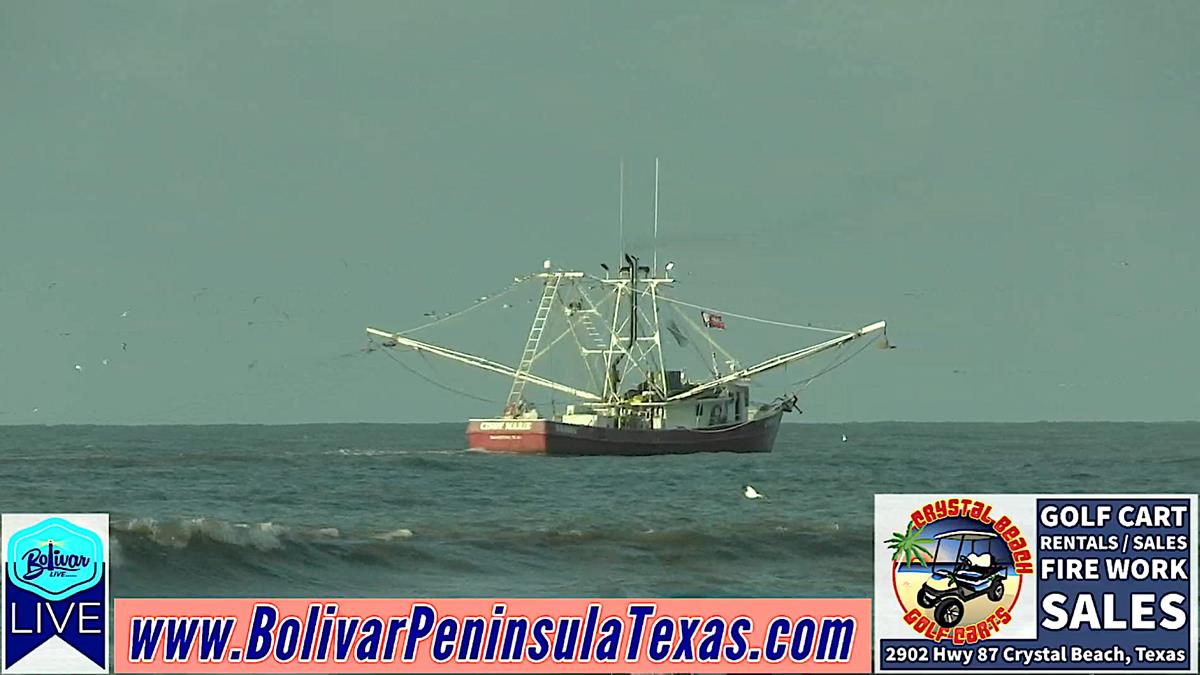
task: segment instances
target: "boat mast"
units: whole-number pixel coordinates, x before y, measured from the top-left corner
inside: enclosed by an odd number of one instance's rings
[[[602,283],[613,286],[614,299],[609,348],[605,350],[605,399],[612,401],[620,400],[618,386],[624,375],[636,369],[641,371],[650,387],[665,399],[666,393],[665,365],[662,350],[658,306],[658,285],[665,283],[672,283],[672,279],[652,276],[651,267],[640,265],[640,259],[630,254],[624,254],[625,265],[620,266],[617,277],[602,279]],[[620,322],[626,294],[628,298],[627,326]],[[651,304],[649,313],[642,311],[642,296],[648,296]],[[644,318],[650,330],[644,331],[640,325]],[[626,357],[628,362],[621,364]]]
[[[638,257],[626,254],[625,258],[629,265],[630,281],[630,299],[629,322],[630,326],[629,349],[632,350],[635,346],[637,338],[637,320],[638,316],[637,307],[637,297],[638,293],[637,289]]]
[[[645,374],[649,385],[665,399],[667,395],[665,369],[661,340],[657,288],[660,283],[670,283],[671,279],[657,277],[657,255],[660,161],[656,157],[654,184],[652,266],[641,266],[639,258],[623,250],[619,253],[625,264],[618,266],[617,279],[604,279],[605,283],[613,284],[615,296],[609,349],[605,350],[605,399],[612,401],[620,400],[618,388],[623,375],[637,368]],[[629,294],[627,349],[619,350],[621,328],[618,323],[621,315],[622,294]],[[640,322],[643,317],[639,306],[642,295],[648,295],[651,303],[651,311],[647,320],[653,330],[650,335],[641,335]],[[624,160],[619,165],[620,188],[619,193],[619,222],[621,242],[624,249],[623,212]],[[630,360],[622,371],[621,364],[627,356]],[[641,347],[644,342],[651,343],[649,347]],[[645,363],[648,357],[654,363]]]

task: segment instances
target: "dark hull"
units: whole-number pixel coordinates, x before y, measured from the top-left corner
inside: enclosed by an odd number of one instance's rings
[[[687,429],[649,430],[610,429],[542,420],[513,420],[509,419],[473,420],[468,423],[467,438],[470,448],[498,452],[571,456],[596,455],[637,456],[715,452],[755,453],[771,452],[781,420],[782,410],[775,411],[751,422],[700,431]]]

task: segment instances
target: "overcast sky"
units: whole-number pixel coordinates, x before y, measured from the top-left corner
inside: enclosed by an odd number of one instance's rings
[[[594,272],[617,256],[617,165],[625,157],[629,239],[644,247],[651,217],[654,156],[663,158],[660,255],[678,261],[684,299],[773,319],[853,328],[887,318],[895,351],[867,351],[805,392],[805,420],[1155,420],[1200,418],[1200,266],[1200,3],[1087,1],[1063,3],[641,2],[2,2],[0,13],[0,423],[451,421],[495,413],[497,407],[431,386],[381,355],[359,353],[367,324],[400,329],[421,323],[426,310],[454,310],[540,266],[544,258]],[[516,362],[531,311],[516,320],[463,325],[461,347],[487,343]],[[438,381],[488,399],[503,399],[506,381],[416,359],[405,361]],[[730,321],[726,334],[749,335],[747,323]]]

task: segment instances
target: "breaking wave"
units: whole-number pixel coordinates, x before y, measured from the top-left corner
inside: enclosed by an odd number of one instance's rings
[[[829,524],[778,523],[704,528],[605,527],[515,528],[495,530],[479,525],[435,532],[398,527],[350,532],[331,526],[299,526],[268,522],[246,523],[204,517],[161,519],[142,517],[112,522],[114,564],[126,572],[169,564],[174,570],[198,569],[208,576],[249,573],[279,578],[336,568],[338,575],[377,574],[382,568],[396,575],[494,570],[499,573],[531,559],[553,558],[560,564],[587,563],[601,556],[652,556],[665,563],[721,558],[726,561],[810,558],[839,558],[870,549],[869,528],[838,529]]]

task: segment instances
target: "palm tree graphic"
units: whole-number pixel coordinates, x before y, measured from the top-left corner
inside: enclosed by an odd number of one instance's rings
[[[922,566],[926,566],[924,555],[932,559],[932,554],[925,546],[933,543],[933,539],[920,537],[923,528],[915,528],[910,520],[905,533],[895,532],[886,542],[889,548],[895,551],[892,557],[892,561],[899,561],[903,564],[917,563]]]

